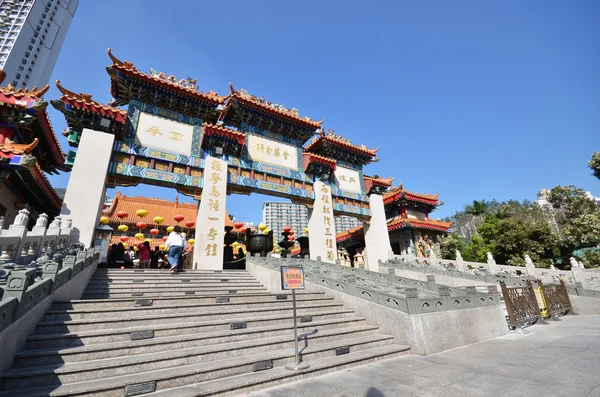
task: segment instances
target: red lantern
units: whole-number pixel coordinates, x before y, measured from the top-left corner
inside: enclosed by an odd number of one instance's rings
[[[195,225],[195,222],[193,221],[186,221],[185,224],[186,227],[191,228]]]
[[[127,236],[120,236],[120,241],[124,242],[128,241],[129,237]]]
[[[290,241],[294,241],[295,239],[295,237],[293,236],[288,236],[288,239],[286,240]]]
[[[159,230],[155,228],[153,229],[152,229],[149,231],[151,235],[155,235],[155,236],[159,234]]]
[[[106,210],[108,208],[107,204],[103,204],[103,210]]]
[[[116,214],[119,218],[123,219],[129,216],[130,215],[126,212],[124,211],[120,211]]]
[[[240,231],[243,233],[245,233],[248,228],[246,227],[241,227]]]
[[[182,215],[175,215],[173,218],[176,222],[180,222],[184,220],[184,216]]]
[[[147,224],[143,222],[138,222],[137,224],[136,222],[136,227],[140,229],[145,229],[147,226]]]
[[[140,243],[139,242],[136,242],[132,243],[132,246],[137,247],[135,248],[139,247]]]
[[[292,230],[290,226],[285,226],[284,228],[283,226],[283,231],[286,232],[290,232]]]
[[[168,236],[164,236],[161,238],[163,239],[161,240],[166,242],[168,238]]]
[[[289,233],[290,236],[294,236],[295,233],[292,229]]]
[[[237,229],[241,229],[243,227],[243,223],[241,222],[236,222],[234,225],[235,228]]]

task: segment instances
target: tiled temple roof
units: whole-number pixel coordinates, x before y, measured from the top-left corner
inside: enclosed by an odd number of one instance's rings
[[[453,222],[447,222],[436,220],[423,220],[408,218],[396,217],[388,220],[387,221],[388,232],[407,227],[418,229],[422,229],[433,230],[443,232],[447,232],[450,228]],[[358,227],[342,232],[336,234],[336,240],[338,243],[353,238],[361,239],[364,238],[364,231],[363,226],[356,226]]]
[[[236,99],[261,110],[279,115],[305,125],[316,129],[320,127],[324,120],[316,121],[308,117],[301,117],[296,109],[288,109],[281,105],[269,102],[261,97],[257,97],[248,93],[243,89],[238,90],[234,89],[233,85],[230,82],[230,88],[231,94],[227,97]]]
[[[389,204],[393,202],[397,201],[403,198],[410,201],[413,201],[435,206],[439,205],[439,198],[438,200],[439,193],[435,194],[436,195],[414,193],[403,189],[402,185],[387,192],[383,195],[384,204]]]
[[[111,118],[120,123],[124,123],[128,113],[124,110],[97,102],[92,99],[92,95],[90,94],[81,93],[77,94],[64,88],[61,84],[59,80],[56,80],[56,85],[60,92],[63,94],[60,99],[61,101],[81,110],[85,113],[96,113]]]
[[[303,155],[303,159],[306,159],[306,164],[313,162],[318,163],[329,166],[332,170],[335,170],[337,161],[334,159],[329,158],[315,153],[304,152]]]
[[[212,91],[205,93],[198,90],[195,80],[190,78],[178,80],[174,75],[167,76],[165,73],[161,73],[152,72],[152,74],[147,74],[140,71],[134,66],[132,62],[122,61],[116,58],[108,48],[108,54],[113,63],[108,69],[113,68],[123,73],[134,77],[149,84],[158,85],[166,89],[188,97],[210,102],[217,104],[223,104],[226,97],[219,96],[216,92]]]
[[[335,145],[343,147],[351,151],[359,153],[368,156],[372,157],[376,157],[376,154],[379,150],[379,148],[375,149],[370,149],[364,145],[356,145],[352,144],[349,140],[340,136],[336,134],[331,130],[327,133],[323,130],[321,130],[318,137],[317,137],[307,145],[304,149],[304,151],[309,152],[313,152],[325,143],[331,143]]]
[[[7,105],[19,108],[29,115],[31,121],[27,123],[26,129],[34,129],[39,128],[46,142],[40,141],[33,147],[47,144],[54,158],[47,164],[46,171],[50,172],[54,171],[56,166],[60,168],[64,163],[66,155],[62,151],[57,137],[53,129],[46,110],[47,102],[43,101],[42,97],[49,90],[49,84],[41,89],[34,87],[30,89],[24,88],[15,89],[10,83],[7,87],[0,87],[0,102]],[[0,74],[0,83],[4,79],[5,74],[2,70]],[[37,124],[34,122],[36,118]]]
[[[246,134],[242,132],[238,131],[219,125],[210,124],[205,122],[203,125],[203,131],[206,136],[212,135],[216,135],[231,139],[237,141],[240,145],[244,145],[246,136]]]
[[[153,218],[159,216],[163,217],[164,221],[160,227],[165,227],[179,225],[183,227],[185,221],[196,221],[198,209],[196,203],[179,203],[178,200],[172,201],[155,198],[137,197],[124,196],[119,192],[117,192],[109,209],[108,208],[104,216],[108,216],[111,223],[124,223],[133,225],[141,221],[147,223],[149,228],[158,226],[153,223]],[[136,211],[143,208],[149,212],[143,219],[136,215]],[[184,219],[180,224],[172,218],[176,215],[183,215]],[[121,211],[128,213],[128,216],[122,220],[116,214]],[[225,226],[234,226],[226,213],[225,222]]]
[[[419,229],[425,229],[446,232],[451,228],[452,222],[446,222],[438,220],[424,220],[409,218],[404,218],[396,217],[388,221],[388,231],[392,231],[400,228],[409,227]]]
[[[373,177],[365,175],[364,174],[363,178],[365,181],[369,181],[374,185],[389,188],[387,187],[391,187],[394,179],[394,177],[389,178]]]

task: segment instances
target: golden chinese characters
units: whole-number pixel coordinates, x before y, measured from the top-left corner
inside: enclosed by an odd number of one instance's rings
[[[156,126],[151,126],[145,131],[151,133],[153,137],[154,136],[163,135],[159,128]]]
[[[178,132],[172,131],[170,132],[169,133],[169,139],[180,142],[182,142],[184,135]]]

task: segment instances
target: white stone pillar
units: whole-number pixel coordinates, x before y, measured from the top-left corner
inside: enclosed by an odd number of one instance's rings
[[[497,266],[496,262],[491,253],[492,252],[488,252],[487,255],[487,261],[488,267],[490,274],[494,275],[498,273]]]
[[[456,266],[457,270],[461,272],[465,272],[467,271],[467,267],[465,266],[463,258],[459,250],[456,250]]]
[[[313,184],[315,195],[315,199],[313,208],[309,215],[308,227],[309,231],[310,259],[315,260],[320,257],[323,262],[334,263],[337,257],[337,251],[335,231],[335,222],[333,214],[333,204],[331,192],[331,188],[322,182],[318,181]]]
[[[369,225],[364,224],[364,228],[365,242],[367,250],[367,262],[370,271],[378,271],[379,261],[386,262],[393,256],[387,225],[387,222],[382,195],[370,194],[370,201],[371,219]]]
[[[527,273],[528,275],[532,276],[537,277],[537,274],[536,269],[534,264],[529,256],[530,255],[525,255],[524,260],[525,258],[525,262]]]
[[[113,148],[114,136],[110,134],[89,129],[84,129],[81,138],[65,195],[61,211],[61,217],[72,219],[73,227],[69,240],[69,244],[76,243],[82,243],[87,247],[91,246],[105,197],[107,172]]]
[[[194,269],[213,270],[219,270],[223,269],[223,259],[225,215],[227,188],[227,163],[223,160],[209,156],[207,156],[205,162],[202,197],[196,221],[194,255],[193,259],[194,265]]]

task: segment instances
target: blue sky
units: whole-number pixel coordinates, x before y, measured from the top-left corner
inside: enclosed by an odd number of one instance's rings
[[[600,197],[600,183],[586,166],[592,152],[600,150],[600,50],[600,2],[591,0],[565,1],[300,1],[209,1],[107,0],[81,1],[52,77],[71,91],[91,93],[96,101],[110,101],[107,47],[120,59],[131,61],[143,72],[152,68],[181,78],[196,77],[201,90],[226,94],[230,82],[268,100],[298,109],[301,115],[325,120],[324,127],[370,147],[380,147],[380,161],[366,167],[365,173],[392,176],[406,188],[418,192],[439,192],[443,204],[434,216],[447,217],[475,199],[533,199],[540,188],[574,183]],[[240,220],[260,222],[262,203],[268,196],[229,196],[227,209]],[[126,194],[174,199],[175,190],[141,185],[121,190]],[[58,134],[66,126],[62,115],[52,109],[50,116]],[[55,187],[67,187],[68,174],[50,177]],[[46,95],[47,100],[60,97],[55,86]],[[68,149],[65,139],[61,138],[64,150]]]

